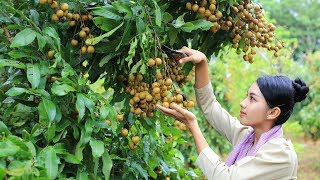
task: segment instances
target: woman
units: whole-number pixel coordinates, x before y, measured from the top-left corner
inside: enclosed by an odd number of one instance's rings
[[[241,102],[240,121],[233,117],[221,107],[214,96],[212,87],[209,80],[207,59],[205,55],[199,51],[184,47],[181,50],[189,56],[179,59],[179,63],[185,63],[190,61],[195,64],[195,88],[197,101],[206,118],[213,127],[222,134],[225,135],[232,144],[234,148],[225,163],[220,158],[208,145],[198,125],[195,115],[189,111],[184,109],[177,105],[170,109],[157,105],[157,108],[166,115],[171,116],[185,124],[191,132],[194,138],[198,154],[199,154],[196,163],[208,179],[293,179],[297,179],[297,156],[290,141],[282,137],[283,135],[281,125],[286,122],[292,113],[294,104],[305,99],[309,89],[304,82],[299,79],[292,81],[288,78],[283,76],[266,76],[258,78],[256,82],[252,84],[247,93],[247,97]]]

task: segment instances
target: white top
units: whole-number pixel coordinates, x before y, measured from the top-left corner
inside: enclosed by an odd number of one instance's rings
[[[260,179],[264,180],[283,179],[297,179],[297,172],[298,162],[296,153],[292,145],[291,141],[282,137],[280,138],[275,138],[269,141],[259,149],[255,156],[247,156],[237,162],[229,168],[210,147],[205,148],[199,155],[196,162],[206,177],[209,179],[223,180],[234,179],[240,180],[245,179],[245,180],[252,179],[256,180]],[[222,108],[213,93],[213,89],[211,83],[199,89],[195,89],[196,93],[197,103],[205,115],[207,120],[215,129],[229,140],[233,146],[237,145],[252,129],[251,127],[242,125],[236,118],[231,116],[226,110]]]

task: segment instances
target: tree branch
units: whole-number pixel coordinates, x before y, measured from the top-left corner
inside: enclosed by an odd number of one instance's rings
[[[6,26],[6,24],[2,24],[2,27],[5,32],[5,34],[9,43],[11,44],[12,40],[11,36]]]

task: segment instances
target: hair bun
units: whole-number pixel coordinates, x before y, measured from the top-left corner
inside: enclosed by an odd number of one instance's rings
[[[294,97],[294,101],[296,102],[300,102],[304,100],[306,98],[308,91],[309,93],[309,88],[304,81],[303,81],[299,78],[297,78],[293,81],[292,82],[295,92]]]

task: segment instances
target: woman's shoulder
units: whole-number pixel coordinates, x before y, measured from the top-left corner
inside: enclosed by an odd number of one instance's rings
[[[280,138],[276,138],[272,139],[263,145],[257,153],[258,157],[259,155],[264,156],[264,157],[269,156],[273,158],[281,159],[285,160],[296,161],[297,157],[297,156],[292,143],[291,140],[281,137]]]

